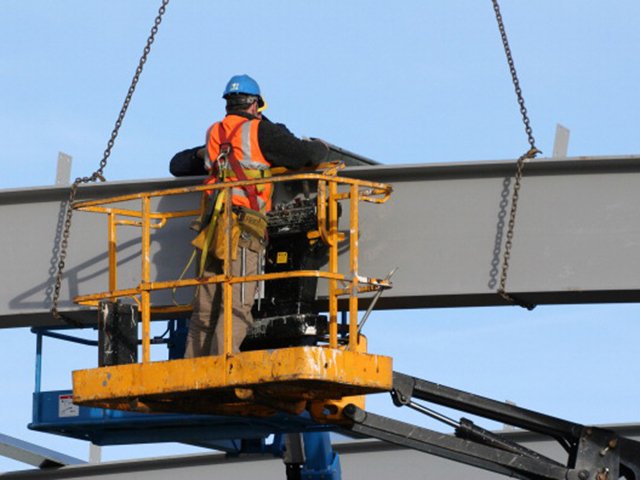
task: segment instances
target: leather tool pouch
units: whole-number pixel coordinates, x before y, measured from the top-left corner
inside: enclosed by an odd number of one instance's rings
[[[213,254],[219,259],[224,260],[225,246],[227,239],[225,233],[227,222],[227,218],[225,215],[221,215],[216,225],[213,240],[211,244]],[[241,232],[238,220],[238,215],[232,212],[231,231],[231,256],[232,260],[237,259],[238,247]]]
[[[198,234],[191,242],[192,245],[196,248],[200,250],[203,250],[205,242],[206,232],[207,234],[207,228],[203,228]]]
[[[267,217],[261,213],[254,210],[240,207],[237,214],[239,226],[243,231],[248,233],[257,239],[261,241],[265,239],[267,231]]]
[[[217,258],[224,260],[224,253],[226,241],[225,230],[227,221],[227,217],[223,215],[217,220],[215,227],[213,226],[214,230],[211,235],[211,239],[207,247],[208,254],[212,254]],[[231,237],[231,257],[233,260],[237,259],[237,253],[241,230],[238,221],[238,215],[232,212]],[[191,242],[194,247],[200,250],[205,248],[207,233],[208,235],[211,225],[207,225]]]

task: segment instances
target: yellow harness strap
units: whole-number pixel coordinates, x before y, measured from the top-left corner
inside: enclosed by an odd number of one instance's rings
[[[216,225],[221,213],[224,201],[225,191],[221,190],[218,194],[216,200],[210,222],[206,227],[200,260],[199,271],[199,276],[201,276],[204,272],[207,257],[213,237]]]

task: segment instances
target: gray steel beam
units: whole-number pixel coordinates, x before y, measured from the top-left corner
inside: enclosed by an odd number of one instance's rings
[[[387,205],[364,205],[361,210],[361,275],[385,276],[393,267],[400,267],[393,278],[394,288],[382,296],[377,308],[409,308],[504,305],[496,292],[506,231],[515,163],[507,161],[448,164],[350,167],[343,175],[391,183],[395,191]],[[634,156],[534,160],[526,165],[520,199],[507,290],[534,304],[544,304],[640,301],[640,187],[640,157]],[[64,187],[0,191],[0,220],[5,229],[0,241],[3,260],[0,281],[0,328],[53,324],[49,313],[56,255],[55,245],[62,227],[61,206],[68,192]],[[106,222],[102,215],[77,212],[74,216],[61,308],[88,321],[94,317],[71,303],[73,295],[107,290]],[[188,221],[176,220],[152,234],[152,279],[165,280],[178,277],[190,254]],[[79,198],[104,197],[198,183],[199,178],[107,183],[80,188]],[[136,285],[140,278],[139,230],[125,226],[119,231],[121,287]],[[162,200],[155,206],[163,210],[192,208],[197,203],[197,196]],[[156,302],[171,303],[167,295],[158,295]],[[180,301],[190,298],[190,292],[178,292]]]

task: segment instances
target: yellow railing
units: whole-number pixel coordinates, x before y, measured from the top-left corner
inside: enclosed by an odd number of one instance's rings
[[[384,203],[389,197],[392,190],[389,185],[362,180],[337,176],[336,166],[321,173],[302,173],[252,180],[186,187],[133,194],[97,200],[76,202],[72,208],[82,211],[106,214],[108,223],[108,291],[74,297],[77,304],[96,306],[101,300],[132,297],[138,304],[141,313],[142,331],[142,363],[150,362],[150,325],[152,313],[172,313],[190,310],[190,305],[151,306],[151,291],[174,289],[212,283],[222,283],[224,304],[224,355],[232,352],[232,285],[236,283],[273,280],[296,277],[316,277],[328,280],[329,348],[338,348],[338,296],[349,296],[349,340],[348,349],[355,351],[358,339],[358,294],[390,286],[388,280],[359,276],[359,202]],[[329,246],[329,260],[327,270],[301,270],[233,277],[231,273],[231,203],[226,201],[226,242],[222,274],[216,276],[152,282],[150,276],[150,254],[151,230],[163,228],[170,219],[200,216],[201,209],[166,212],[151,212],[151,202],[153,198],[172,196],[219,189],[224,190],[225,198],[230,198],[230,189],[240,186],[297,181],[317,181],[317,230],[309,233],[310,237],[317,237]],[[138,287],[119,289],[117,274],[117,226],[136,226],[141,228],[141,279]],[[338,272],[338,245],[346,237],[338,228],[338,203],[342,201],[349,201],[349,274]],[[140,200],[140,210],[118,207],[113,204]]]

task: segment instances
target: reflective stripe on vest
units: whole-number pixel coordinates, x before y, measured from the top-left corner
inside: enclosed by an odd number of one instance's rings
[[[217,172],[217,166],[216,160],[220,153],[221,144],[228,142],[231,146],[233,154],[240,164],[247,178],[251,179],[271,176],[270,165],[260,150],[257,133],[260,120],[251,120],[235,115],[228,115],[224,120],[211,126],[207,133],[207,160],[205,164],[212,175],[205,183],[213,183],[217,177],[221,176],[226,181],[237,181],[236,175],[228,164],[221,172]],[[257,185],[257,200],[260,211],[266,214],[271,208],[272,184]],[[248,193],[244,188],[232,188],[232,205],[251,208]],[[232,139],[226,136],[231,135]]]

